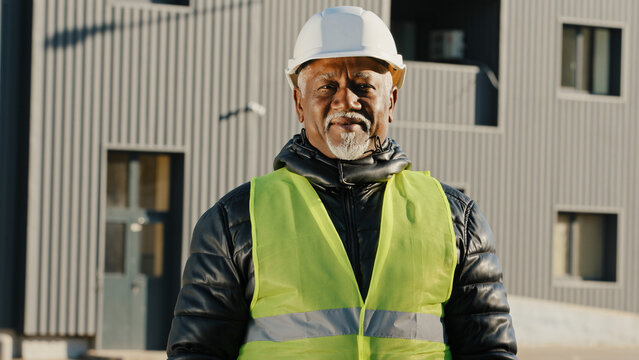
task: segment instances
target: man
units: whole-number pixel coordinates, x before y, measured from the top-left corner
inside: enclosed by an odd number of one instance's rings
[[[407,171],[411,164],[396,142],[386,137],[406,68],[387,27],[374,13],[355,7],[335,7],[313,16],[301,30],[287,71],[299,120],[305,129],[288,142],[274,161],[276,171],[232,190],[203,215],[196,226],[168,344],[168,356],[173,359],[515,359],[516,346],[501,272],[489,226],[471,199],[422,172]]]

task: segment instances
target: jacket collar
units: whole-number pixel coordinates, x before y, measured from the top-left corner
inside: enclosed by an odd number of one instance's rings
[[[410,167],[411,163],[398,145],[393,139],[387,138],[382,145],[376,145],[376,150],[370,155],[358,160],[350,161],[328,158],[312,146],[303,131],[299,134],[295,135],[283,148],[274,161],[274,170],[285,167],[292,172],[306,177],[310,182],[326,187],[350,186],[387,181],[392,175]]]

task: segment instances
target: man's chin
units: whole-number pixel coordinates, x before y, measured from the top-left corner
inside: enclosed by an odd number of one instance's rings
[[[338,125],[334,125],[330,127],[326,133],[327,139],[332,139],[334,143],[340,142],[347,138],[352,139],[349,141],[364,141],[369,138],[369,134],[361,128],[363,127],[355,124],[348,126]]]
[[[328,138],[327,144],[332,153],[338,158],[344,160],[355,160],[364,156],[369,147],[370,140],[367,134],[356,134],[352,132],[341,133],[339,141],[335,142]]]
[[[332,124],[329,128],[329,132],[331,131],[335,131],[341,133],[348,132],[361,133],[365,133],[368,131],[367,130],[364,125],[363,125],[359,123],[339,123],[337,124]]]

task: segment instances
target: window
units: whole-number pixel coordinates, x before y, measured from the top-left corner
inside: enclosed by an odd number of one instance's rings
[[[616,281],[617,249],[617,214],[611,214],[563,212],[559,211],[557,215],[554,232],[553,259],[553,275],[555,279],[607,281],[612,282]]]
[[[398,50],[406,60],[411,60],[476,66],[478,70],[475,81],[475,125],[497,126],[499,63],[500,23],[501,0],[462,0],[452,1],[430,0],[415,1],[409,0],[392,0],[391,5],[391,19],[390,28],[396,42]],[[467,89],[459,88],[459,94],[465,93]]]
[[[621,41],[621,29],[564,24],[562,38],[562,57],[561,86],[565,89],[580,91],[594,94],[620,96]]]

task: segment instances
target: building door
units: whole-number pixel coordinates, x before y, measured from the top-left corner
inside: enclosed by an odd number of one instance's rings
[[[169,328],[174,301],[179,285],[179,257],[180,239],[178,226],[181,201],[181,162],[178,157],[167,154],[141,153],[112,151],[108,153],[107,186],[107,206],[104,263],[103,306],[101,347],[125,349],[164,349]]]

